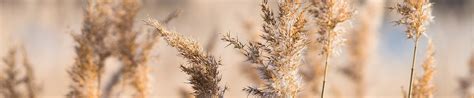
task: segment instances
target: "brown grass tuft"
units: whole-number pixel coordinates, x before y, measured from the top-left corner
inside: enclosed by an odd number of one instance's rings
[[[237,38],[231,38],[229,34],[226,35],[221,39],[228,42],[241,52],[245,57],[246,55],[248,61],[257,65],[257,69],[260,73],[260,79],[264,80],[264,85],[258,88],[250,87],[243,89],[251,94],[263,97],[297,97],[299,91],[301,87],[300,83],[299,72],[298,72],[302,59],[302,51],[306,46],[306,36],[303,28],[306,22],[305,15],[306,11],[299,0],[286,0],[278,2],[278,16],[274,16],[274,12],[270,8],[268,4],[268,0],[264,0],[261,4],[263,16],[262,17],[265,23],[263,25],[263,33],[261,36],[263,42],[252,41],[247,44],[242,44]]]
[[[163,37],[166,42],[172,47],[176,48],[182,57],[188,60],[189,66],[185,66],[181,65],[181,70],[191,76],[189,80],[191,85],[192,83],[194,91],[196,97],[203,98],[212,98],[223,97],[226,87],[219,86],[219,82],[222,80],[219,74],[218,67],[221,66],[221,62],[213,56],[206,53],[203,50],[195,41],[189,39],[182,36],[177,33],[168,31],[157,21],[150,18],[144,22],[156,29],[159,36]]]

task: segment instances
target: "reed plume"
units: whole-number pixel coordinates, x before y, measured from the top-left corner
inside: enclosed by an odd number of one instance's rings
[[[83,36],[77,35],[76,34],[75,39],[78,45],[76,46],[75,51],[77,55],[73,67],[68,72],[73,82],[70,87],[71,87],[71,90],[67,96],[69,97],[67,98],[99,98],[99,89],[97,81],[98,81],[99,67],[94,57],[94,54],[91,42],[83,38]]]
[[[113,50],[115,54],[121,61],[124,65],[121,70],[114,73],[111,79],[107,85],[104,94],[105,97],[111,97],[114,90],[120,83],[122,87],[120,90],[124,89],[125,84],[131,84],[133,88],[137,91],[136,97],[142,98],[148,96],[150,92],[149,75],[149,67],[147,64],[149,61],[151,52],[154,46],[158,41],[157,35],[151,32],[143,31],[141,33],[132,30],[133,28],[134,18],[138,12],[141,4],[136,0],[121,1],[119,6],[115,8],[120,10],[115,14],[117,14],[115,22],[115,28],[118,32],[116,42],[117,47]],[[182,10],[176,10],[169,15],[164,22],[167,24],[178,17]],[[144,40],[139,40],[139,38],[144,38]]]
[[[337,52],[338,51],[334,51],[335,47],[342,45],[345,39],[344,39],[339,35],[344,32],[336,30],[339,24],[340,24],[346,21],[352,17],[353,12],[346,1],[344,0],[313,0],[312,3],[312,10],[310,10],[310,12],[313,16],[315,20],[315,22],[318,27],[317,33],[320,35],[317,39],[317,44],[318,44],[322,47],[322,51],[321,53],[324,57],[324,71],[322,87],[321,94],[321,98],[325,97],[324,96],[325,88],[327,80],[326,79],[328,71],[328,66],[329,60],[333,52]]]
[[[405,33],[406,31],[407,38],[413,40],[414,44],[413,54],[410,77],[410,81],[408,93],[408,98],[412,98],[412,93],[414,78],[416,59],[416,58],[418,43],[420,39],[424,34],[426,30],[425,26],[427,26],[432,19],[431,13],[431,9],[432,5],[429,1],[430,0],[404,0],[403,2],[399,3],[394,7],[389,8],[396,11],[396,12],[402,16],[402,18],[394,22],[398,25],[404,25],[406,29]]]
[[[121,78],[122,83],[129,84],[137,91],[135,98],[147,98],[150,92],[149,89],[150,86],[149,81],[149,67],[147,64],[150,58],[151,51],[154,45],[157,41],[157,35],[147,32],[140,33],[133,30],[135,17],[138,12],[140,5],[138,0],[123,0],[114,8],[117,10],[115,13],[116,20],[114,26],[118,37],[117,42],[116,54],[121,61],[124,65],[120,72],[122,79]],[[144,41],[138,41],[138,38],[140,38],[140,35],[144,36]]]
[[[181,56],[187,60],[189,64],[188,66],[181,65],[180,67],[182,71],[191,76],[189,80],[192,87],[195,91],[194,92],[196,97],[201,98],[212,98],[223,97],[226,87],[219,86],[219,82],[221,81],[221,77],[219,73],[218,68],[222,65],[219,59],[217,59],[213,56],[206,53],[204,51],[196,42],[185,37],[177,33],[168,31],[157,21],[150,18],[150,19],[144,21],[150,26],[157,30],[157,34],[162,37],[163,37],[166,42],[172,47],[176,48]]]
[[[100,93],[101,75],[103,72],[103,68],[105,64],[105,60],[111,55],[111,51],[110,36],[112,32],[112,25],[108,25],[112,22],[113,15],[112,8],[112,1],[108,0],[88,0],[85,9],[85,13],[84,17],[82,30],[80,34],[74,34],[72,35],[74,39],[77,44],[75,49],[76,55],[75,62],[72,68],[68,72],[72,79],[71,90],[68,95],[68,97],[79,98],[99,98],[101,94]]]
[[[243,89],[251,94],[266,98],[269,97],[297,97],[301,87],[299,72],[298,73],[299,68],[302,64],[302,50],[304,50],[306,46],[306,35],[303,29],[306,23],[305,14],[306,11],[299,0],[284,0],[278,2],[278,16],[275,16],[273,11],[270,8],[268,4],[268,0],[264,0],[261,4],[261,9],[263,14],[262,17],[264,21],[263,27],[262,42],[253,41],[246,44],[241,43],[238,39],[230,37],[230,34],[227,34],[221,39],[228,42],[241,52],[245,57],[246,55],[248,61],[257,65],[257,69],[260,74],[260,79],[264,80],[264,85],[260,87],[249,87]]]
[[[426,52],[427,54],[425,59],[421,66],[422,66],[423,70],[423,73],[421,77],[417,78],[414,82],[413,93],[413,97],[416,98],[433,98],[434,84],[433,86],[432,80],[434,75],[435,69],[434,70],[435,57],[434,59],[435,52],[433,44],[431,40],[430,40],[428,44],[428,48]]]

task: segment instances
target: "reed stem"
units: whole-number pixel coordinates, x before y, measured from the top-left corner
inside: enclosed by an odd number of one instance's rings
[[[418,39],[419,38],[415,39],[414,45],[413,56],[412,61],[413,59],[411,69],[410,79],[409,90],[407,97],[408,95],[408,98],[411,98],[412,96],[412,92],[413,78],[415,69],[416,59],[417,50],[418,44]]]
[[[331,45],[332,41],[331,31],[330,33],[329,31],[327,35],[329,39],[328,38],[328,43],[326,45],[327,52],[325,54],[325,67],[324,71],[323,82],[321,94],[321,98],[324,98],[325,87],[327,79],[326,81],[326,79],[328,71],[328,64],[331,51],[332,47]]]

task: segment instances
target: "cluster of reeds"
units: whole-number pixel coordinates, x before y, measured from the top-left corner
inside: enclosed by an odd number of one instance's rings
[[[274,15],[275,12],[271,10],[268,4],[268,0],[264,0],[261,4],[261,9],[263,14],[262,17],[264,21],[263,28],[263,34],[260,35],[263,41],[262,42],[254,41],[249,42],[246,44],[241,43],[238,39],[230,37],[230,34],[224,35],[223,40],[228,42],[241,52],[251,63],[258,65],[257,68],[260,74],[260,79],[264,80],[264,85],[260,87],[250,87],[243,89],[249,93],[263,97],[296,97],[301,87],[301,83],[298,70],[302,63],[302,50],[306,48],[306,35],[304,29],[306,21],[305,16],[306,9],[303,6],[299,0],[285,0],[278,2],[278,15]]]
[[[148,77],[149,69],[147,64],[150,57],[149,56],[154,44],[157,40],[156,35],[149,33],[139,33],[133,30],[134,26],[134,20],[140,6],[139,1],[135,0],[121,0],[117,1],[107,0],[88,0],[86,9],[85,10],[85,17],[82,32],[73,36],[77,44],[76,49],[76,61],[69,73],[72,77],[73,83],[71,86],[72,90],[68,95],[69,97],[80,98],[86,97],[89,98],[110,97],[115,87],[118,83],[122,83],[122,89],[126,84],[130,84],[137,92],[136,97],[141,98],[147,98],[149,91]],[[101,76],[103,72],[105,64],[105,60],[111,57],[115,57],[119,58],[123,65],[119,72],[113,77],[109,84],[107,84],[105,94],[101,94]],[[144,40],[137,40],[143,37]]]
[[[23,49],[21,58],[22,57],[23,58],[21,63],[16,62],[21,60],[17,60],[18,50],[17,52],[16,48],[11,48],[8,53],[3,59],[3,64],[0,64],[0,65],[4,65],[4,67],[0,75],[0,95],[1,95],[5,98],[37,98],[39,93],[41,89],[39,85],[36,81],[33,68],[32,69],[32,64],[29,62],[28,57],[25,50]],[[22,91],[27,91],[25,92],[27,93],[23,92]],[[21,88],[25,89],[21,90]]]
[[[158,35],[162,37],[167,42],[169,46],[176,48],[181,56],[187,60],[189,65],[180,65],[181,70],[191,76],[189,79],[190,85],[191,83],[194,90],[195,96],[199,98],[214,98],[223,97],[224,93],[227,88],[225,87],[219,86],[219,82],[221,81],[221,77],[219,73],[218,68],[222,65],[220,60],[213,56],[205,52],[196,42],[181,35],[177,33],[169,31],[162,26],[159,22],[150,18],[150,19],[144,21],[156,30]]]
[[[315,23],[317,27],[317,32],[318,36],[315,43],[321,49],[321,53],[324,57],[324,68],[322,88],[321,93],[321,97],[324,97],[324,93],[327,80],[326,81],[328,70],[328,65],[331,55],[337,51],[335,47],[342,45],[345,39],[341,37],[341,33],[345,33],[341,30],[338,30],[340,24],[346,21],[352,17],[353,11],[345,0],[313,0],[312,5],[313,9],[309,11],[313,16],[315,20]]]
[[[114,93],[118,86],[122,86],[119,91],[125,90],[128,84],[136,91],[134,98],[148,98],[150,93],[149,74],[150,69],[148,64],[153,48],[159,37],[163,38],[169,46],[176,48],[180,56],[186,59],[188,64],[179,66],[181,70],[190,76],[189,82],[194,90],[194,97],[201,98],[223,98],[227,87],[221,85],[221,76],[219,69],[222,64],[220,59],[210,54],[215,45],[217,34],[213,34],[207,45],[203,48],[196,42],[178,33],[167,30],[164,25],[179,15],[180,10],[174,12],[162,22],[149,18],[144,22],[153,28],[153,32],[134,31],[135,18],[140,8],[140,2],[136,0],[87,0],[81,33],[73,34],[73,38],[76,43],[75,49],[76,57],[72,68],[68,71],[72,82],[70,86],[71,90],[68,94],[67,98],[105,98],[114,97]],[[243,89],[249,93],[264,98],[298,98],[303,90],[310,91],[309,96],[319,94],[323,98],[325,93],[331,58],[338,50],[345,40],[341,35],[344,33],[342,24],[348,21],[353,15],[353,11],[346,0],[313,0],[307,5],[299,0],[281,0],[277,2],[277,12],[269,6],[269,0],[262,0],[261,7],[263,21],[262,32],[255,33],[246,44],[228,34],[223,35],[222,40],[227,42],[244,55],[251,67],[247,67],[257,86],[250,86]],[[415,78],[415,69],[417,49],[419,41],[423,36],[428,37],[425,33],[425,26],[432,20],[431,11],[431,3],[427,0],[405,0],[391,8],[401,15],[401,19],[396,21],[397,25],[406,25],[406,36],[414,42],[414,49],[411,68],[410,83],[408,93],[405,97],[424,98],[433,98],[434,86],[431,82],[434,75],[434,44],[429,40],[427,55],[421,66],[423,70],[421,77]],[[364,72],[367,65],[370,51],[367,47],[374,48],[372,43],[377,27],[377,21],[371,21],[370,16],[373,10],[379,8],[368,5],[364,8],[363,15],[356,18],[360,25],[353,32],[349,50],[350,66],[343,68],[343,72],[355,83],[357,97],[364,97],[366,89]],[[13,48],[3,60],[6,66],[0,77],[0,94],[7,98],[20,98],[24,96],[34,98],[38,95],[39,86],[35,81],[33,69],[28,61],[26,53],[23,53],[23,62],[25,73],[25,77],[20,77],[16,58],[17,52]],[[123,66],[112,78],[106,86],[102,94],[101,81],[105,66],[105,61],[112,57],[117,57]],[[463,96],[470,96],[468,88],[473,85],[474,77],[474,56],[470,66],[470,76],[460,81]],[[27,94],[21,93],[18,89],[21,84],[25,85]],[[308,16],[313,20],[314,26],[307,26]],[[181,90],[182,97],[190,97],[186,90]],[[314,31],[306,31],[307,28],[314,28]],[[304,89],[301,85],[307,85],[309,89]],[[250,25],[247,32],[253,32]],[[335,93],[339,93],[336,89],[332,89]]]
[[[394,10],[399,14],[401,15],[401,19],[395,21],[397,25],[403,25],[406,27],[406,31],[407,38],[413,40],[414,44],[412,63],[411,68],[409,89],[408,92],[408,98],[410,98],[413,96],[412,93],[414,78],[416,59],[417,50],[418,46],[418,43],[422,36],[425,36],[426,27],[432,19],[431,13],[431,9],[432,3],[429,2],[429,0],[404,0],[403,2],[399,3],[394,7],[389,8],[393,10]]]

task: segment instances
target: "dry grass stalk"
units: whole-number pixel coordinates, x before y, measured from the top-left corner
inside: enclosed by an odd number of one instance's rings
[[[76,48],[76,52],[77,56],[74,64],[71,70],[68,71],[73,81],[71,85],[71,90],[68,95],[68,97],[81,98],[99,98],[101,94],[100,93],[101,74],[103,73],[103,68],[105,64],[105,60],[111,55],[110,47],[111,48],[109,41],[110,41],[110,35],[112,31],[112,25],[108,25],[112,22],[113,15],[112,8],[112,0],[88,0],[85,9],[85,16],[84,16],[82,32],[79,34],[72,35],[77,44]]]
[[[471,98],[474,97],[474,91],[469,90],[473,88],[474,88],[474,54],[472,54],[470,60],[468,64],[469,72],[468,76],[464,77],[459,80],[459,87],[460,85],[459,89],[460,93],[463,98],[470,98],[471,95]]]
[[[431,6],[432,4],[428,1],[430,0],[404,0],[403,2],[399,3],[394,7],[393,7],[389,9],[395,10],[399,14],[402,16],[400,20],[395,21],[397,25],[405,25],[407,38],[413,40],[414,44],[412,63],[410,77],[410,81],[408,93],[408,98],[412,98],[413,81],[416,61],[416,57],[418,44],[419,39],[424,35],[426,29],[425,26],[432,20],[431,11]]]
[[[150,58],[150,52],[154,49],[152,49],[158,41],[157,35],[150,32],[140,34],[132,30],[134,19],[137,13],[140,6],[137,0],[130,0],[126,1],[122,1],[117,8],[119,10],[117,14],[116,27],[119,31],[117,43],[116,54],[121,60],[125,66],[120,69],[122,70],[115,73],[109,83],[107,84],[104,97],[110,97],[114,89],[120,83],[122,83],[122,87],[121,89],[122,91],[126,83],[130,83],[132,86],[138,93],[136,97],[141,98],[147,97],[150,92],[149,90],[150,85],[148,81],[149,81],[149,66],[145,64],[147,64]],[[165,21],[166,24],[177,18],[181,12],[181,10],[176,10],[167,17]],[[145,38],[143,41],[139,41],[138,39],[140,35],[144,36]]]
[[[331,56],[333,54],[335,48],[339,45],[341,45],[343,41],[345,40],[340,37],[341,31],[336,30],[336,27],[347,20],[352,17],[352,11],[348,4],[345,0],[313,0],[312,5],[313,9],[309,12],[314,16],[318,29],[317,33],[320,35],[316,43],[322,47],[322,53],[321,53],[324,57],[325,59],[323,81],[321,93],[321,98],[323,98],[326,84],[327,80],[326,80],[328,69],[328,63]]]
[[[301,87],[298,69],[302,64],[302,51],[306,46],[306,36],[303,28],[306,22],[305,15],[306,9],[303,8],[299,0],[284,0],[279,2],[278,5],[279,12],[278,16],[274,16],[274,12],[268,7],[268,0],[264,0],[261,4],[263,15],[264,24],[263,25],[263,33],[261,36],[263,42],[250,42],[244,45],[237,38],[231,38],[229,34],[225,35],[221,40],[227,41],[237,49],[241,51],[241,53],[247,57],[248,61],[257,65],[257,69],[260,73],[260,79],[264,80],[264,85],[258,88],[250,87],[243,89],[249,93],[263,97],[297,97]]]
[[[99,89],[97,81],[99,80],[98,73],[99,67],[96,62],[94,58],[94,54],[92,46],[92,43],[84,39],[80,36],[75,36],[75,39],[78,45],[76,47],[75,51],[77,55],[76,59],[75,57],[75,62],[71,70],[69,70],[69,74],[72,79],[73,83],[71,85],[71,90],[68,95],[69,98],[99,98]]]
[[[21,67],[19,63],[17,63],[17,56],[18,52],[15,48],[11,48],[9,51],[7,56],[3,58],[3,64],[4,62],[6,68],[1,72],[0,77],[0,95],[3,95],[4,98],[37,98],[38,94],[41,90],[39,85],[37,84],[35,80],[34,71],[30,62],[29,61],[25,50],[22,51],[22,65]],[[22,67],[22,70],[18,69],[18,68]],[[24,92],[20,92],[22,91],[26,91],[26,93]],[[24,90],[20,89],[24,88]],[[24,87],[22,87],[23,84]]]
[[[428,50],[426,52],[427,54],[422,66],[424,72],[423,72],[422,76],[414,81],[413,94],[413,98],[433,98],[434,85],[433,85],[432,81],[434,74],[435,71],[433,65],[434,67],[435,57],[434,59],[435,51],[433,44],[430,39],[428,46]]]
[[[223,97],[226,87],[219,86],[219,82],[222,80],[219,74],[218,67],[221,66],[221,62],[213,56],[206,53],[203,50],[195,41],[189,39],[182,36],[177,33],[168,31],[157,21],[152,19],[149,19],[144,22],[153,27],[157,30],[159,36],[163,37],[166,42],[172,47],[176,48],[182,57],[188,60],[189,66],[181,66],[181,70],[191,76],[189,80],[193,87],[192,87],[195,91],[196,97],[203,98],[212,98]]]
[[[149,94],[149,67],[147,64],[150,58],[151,51],[154,45],[157,41],[157,35],[149,33],[142,33],[146,38],[142,41],[138,41],[140,34],[133,30],[134,25],[134,19],[137,13],[140,6],[138,0],[122,0],[114,9],[118,10],[115,14],[116,20],[114,25],[118,36],[117,43],[116,54],[124,65],[121,70],[122,83],[126,83],[126,84],[130,83],[133,88],[137,91],[136,98],[147,98]]]

